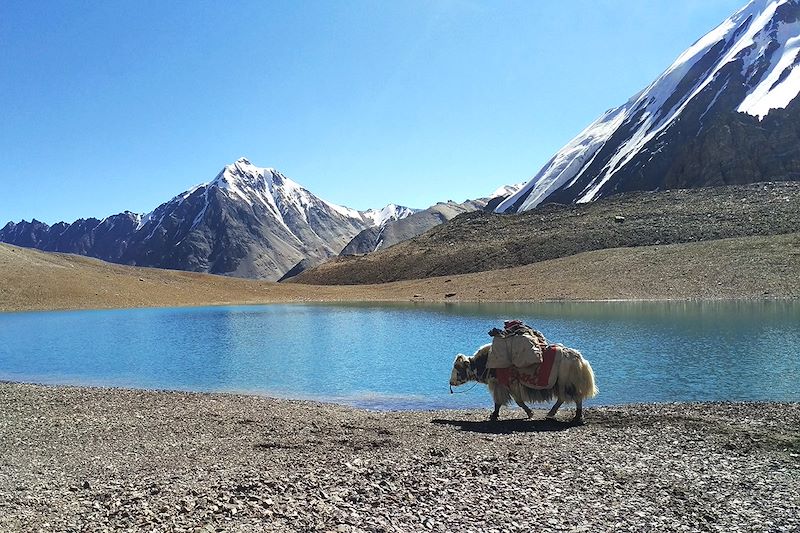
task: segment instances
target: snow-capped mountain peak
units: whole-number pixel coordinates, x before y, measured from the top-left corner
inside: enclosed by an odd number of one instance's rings
[[[192,269],[242,276],[277,279],[301,261],[312,264],[336,254],[358,233],[371,224],[359,211],[324,201],[274,168],[258,167],[243,157],[222,168],[213,180],[190,189],[163,204],[136,222],[136,233],[128,252],[140,259],[140,251],[149,248],[156,241],[165,251],[165,256],[149,255],[146,261],[159,266],[170,265],[173,260],[190,264]]]
[[[518,192],[498,205],[497,212],[528,210],[546,200],[587,202],[618,191],[669,186],[671,181],[686,180],[675,158],[688,156],[679,152],[682,146],[689,145],[719,117],[733,113],[745,113],[761,121],[772,112],[786,109],[800,92],[800,0],[753,0],[687,49],[651,84],[622,105],[607,112],[581,132],[561,150]],[[729,181],[741,182],[745,178],[728,169],[728,160],[721,165],[727,174],[705,179],[725,183]]]
[[[242,157],[233,163],[225,166],[213,181],[206,185],[210,188],[217,188],[225,192],[230,197],[239,199],[250,205],[260,204],[281,217],[291,210],[306,218],[310,209],[323,205],[344,217],[361,221],[361,214],[356,210],[328,202],[316,196],[302,186],[271,167],[259,167],[254,165],[246,158]]]
[[[302,191],[302,187],[287,178],[274,169],[257,167],[244,158],[240,158],[232,164],[226,165],[213,181],[206,185],[211,188],[215,187],[226,192],[230,197],[237,197],[251,205],[255,202],[270,204],[275,202],[267,199],[267,195],[272,197],[276,189],[283,188],[293,192]]]
[[[317,197],[302,186],[273,168],[264,168],[255,166],[247,159],[243,157],[226,166],[208,186],[224,190],[229,196],[241,199],[251,205],[259,203],[283,213],[290,208],[299,213],[305,213],[311,208],[323,204],[344,217],[361,221],[369,226],[381,226],[390,220],[397,220],[412,214],[416,211],[407,207],[390,204],[381,209],[372,209],[361,211],[329,202]]]

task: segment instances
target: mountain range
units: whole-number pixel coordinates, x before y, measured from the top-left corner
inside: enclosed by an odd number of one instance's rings
[[[334,256],[373,253],[416,236],[460,214],[482,210],[508,214],[531,210],[546,203],[586,203],[623,192],[697,188],[768,181],[800,180],[800,22],[800,0],[753,0],[687,49],[654,82],[620,106],[606,112],[569,142],[526,184],[501,187],[492,197],[458,203],[445,201],[422,211],[392,204],[380,210],[359,211],[325,201],[274,169],[257,167],[244,158],[226,166],[212,181],[185,191],[144,216],[127,211],[101,220],[92,218],[49,226],[39,221],[10,223],[0,230],[0,241],[45,250],[81,254],[123,264],[195,271],[272,280],[294,276]]]
[[[44,250],[80,254],[122,264],[204,272],[241,277],[275,280],[296,274],[348,248],[353,254],[372,250],[418,234],[458,214],[484,207],[490,199],[436,205],[423,211],[393,204],[381,208],[359,211],[325,201],[274,169],[257,167],[243,157],[224,168],[212,181],[190,189],[164,203],[148,214],[141,215],[127,211],[101,219],[80,219],[70,224],[62,222],[50,226],[36,220],[9,223],[0,230],[0,241]],[[410,224],[397,226],[393,223],[411,218]],[[509,190],[503,188],[497,194],[507,194]]]
[[[532,209],[543,203],[584,203],[625,191],[671,189],[749,183],[770,180],[800,180],[800,104],[797,98],[800,85],[800,0],[753,0],[695,43],[652,83],[621,106],[609,110],[581,132],[564,147],[520,190],[497,206],[496,211],[510,213]]]
[[[353,237],[366,228],[383,226],[389,221],[414,213],[410,208],[389,205],[380,210],[360,211],[326,202],[274,169],[256,167],[244,157],[224,168],[212,181],[187,190],[145,215],[126,212],[102,219],[81,219],[71,224],[63,222],[50,226],[35,220],[31,222],[9,223],[0,231],[0,241],[45,250],[81,254],[123,264],[195,271],[276,280],[302,260],[311,265],[337,254]]]

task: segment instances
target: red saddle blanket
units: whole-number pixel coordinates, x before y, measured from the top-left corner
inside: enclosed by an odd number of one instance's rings
[[[526,386],[539,389],[545,388],[549,388],[550,382],[550,375],[552,371],[558,349],[558,345],[549,345],[542,351],[542,363],[538,366],[533,374],[522,372],[517,367],[499,368],[495,369],[495,376],[498,382],[508,388],[511,383],[517,381]]]

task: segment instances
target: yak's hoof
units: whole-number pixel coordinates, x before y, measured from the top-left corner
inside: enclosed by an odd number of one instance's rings
[[[556,415],[549,415],[549,414],[545,416],[545,419],[551,421],[556,421],[557,419]]]
[[[494,422],[498,420],[498,415],[490,415],[489,420],[489,421]]]
[[[570,423],[577,426],[584,425],[585,423],[585,419],[581,417],[582,418],[575,418],[571,419]]]

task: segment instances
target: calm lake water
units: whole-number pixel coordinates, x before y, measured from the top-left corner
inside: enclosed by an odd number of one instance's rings
[[[379,409],[490,407],[490,398],[484,385],[450,396],[447,382],[456,352],[470,353],[491,340],[486,331],[510,318],[519,318],[546,334],[548,339],[580,350],[594,368],[601,394],[588,405],[640,402],[727,400],[763,400],[800,401],[800,303],[796,302],[610,303],[326,305],[289,305],[96,311],[14,313],[0,314],[0,380],[204,391],[231,391],[338,402]]]

